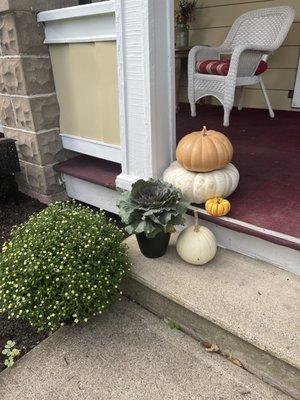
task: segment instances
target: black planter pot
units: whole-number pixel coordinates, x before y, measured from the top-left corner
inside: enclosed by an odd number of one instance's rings
[[[136,236],[141,252],[145,257],[150,258],[158,258],[162,256],[166,253],[170,238],[171,233],[160,232],[153,238],[148,238],[145,234],[145,233],[136,234]]]

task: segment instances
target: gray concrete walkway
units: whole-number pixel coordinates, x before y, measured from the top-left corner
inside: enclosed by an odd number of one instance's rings
[[[124,281],[122,289],[126,295],[161,317],[175,320],[195,337],[203,338],[212,343],[217,343],[223,353],[230,354],[240,360],[246,369],[300,400],[300,295],[300,277],[264,262],[219,247],[215,258],[204,266],[198,267],[186,263],[179,258],[175,247],[177,234],[173,234],[166,255],[157,259],[148,259],[141,254],[135,236],[128,237],[125,242],[129,248],[129,254],[132,266],[128,276]]]
[[[164,322],[134,303],[125,300],[112,308],[110,312],[81,327],[66,327],[59,330],[21,359],[12,369],[3,371],[0,375],[0,400],[7,400],[103,400],[115,399],[122,400],[195,400],[286,400],[291,398],[276,390],[217,354],[207,353],[197,341],[179,331],[170,329]]]
[[[229,250],[219,248],[216,257],[210,262],[200,268],[183,262],[178,256],[175,248],[176,234],[173,234],[166,255],[155,260],[146,258],[141,254],[134,235],[127,238],[125,242],[129,247],[129,255],[133,265],[129,274],[139,282],[143,283],[156,292],[214,323],[236,336],[300,369],[300,335],[299,328],[300,318],[299,314],[300,306],[300,276],[285,271],[265,262],[250,258]]]

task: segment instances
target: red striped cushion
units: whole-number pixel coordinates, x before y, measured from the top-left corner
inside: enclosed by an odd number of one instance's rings
[[[230,65],[230,60],[200,60],[196,62],[196,72],[203,74],[221,75],[226,76],[228,73]],[[255,75],[257,75],[261,74],[267,70],[268,66],[268,64],[264,61],[260,61],[259,65],[255,73]]]

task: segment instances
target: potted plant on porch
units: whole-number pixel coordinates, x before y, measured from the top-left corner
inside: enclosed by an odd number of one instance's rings
[[[198,0],[180,0],[179,4],[179,8],[175,14],[176,23],[175,34],[175,44],[177,49],[186,48],[189,46],[189,24],[193,19],[194,14],[197,3]]]
[[[136,234],[137,240],[141,251],[143,255],[149,258],[157,258],[165,254],[170,238],[170,234],[175,231],[175,226],[184,224],[184,220],[183,216],[187,209],[189,203],[184,199],[180,190],[169,184],[160,180],[149,179],[148,181],[140,180],[133,184],[130,192],[124,192],[121,194],[117,204],[120,210],[120,216],[123,222],[126,226],[126,231],[130,234]]]

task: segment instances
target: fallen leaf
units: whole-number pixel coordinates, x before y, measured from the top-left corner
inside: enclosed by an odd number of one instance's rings
[[[240,367],[243,368],[243,365],[240,360],[231,356],[228,357],[228,358],[231,362]]]
[[[210,348],[212,345],[210,342],[206,341],[202,340],[204,341],[201,341],[202,346],[206,348]]]
[[[204,349],[208,352],[214,353],[218,353],[220,350],[219,346],[217,344],[213,344],[209,347]]]

